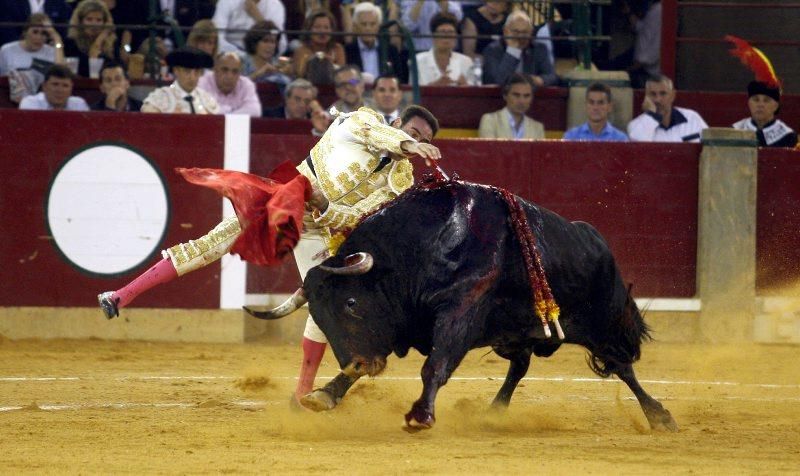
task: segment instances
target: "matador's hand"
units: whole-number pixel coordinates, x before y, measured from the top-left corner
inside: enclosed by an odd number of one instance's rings
[[[314,187],[311,196],[307,203],[321,212],[323,212],[327,209],[329,202],[325,196],[320,189]]]
[[[427,143],[407,141],[402,143],[402,149],[406,152],[410,154],[418,155],[424,159],[429,166],[431,160],[436,161],[441,159],[441,153],[437,147]]]

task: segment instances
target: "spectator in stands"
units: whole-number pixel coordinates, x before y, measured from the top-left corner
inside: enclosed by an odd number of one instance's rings
[[[759,146],[764,147],[795,147],[798,142],[798,134],[776,116],[780,108],[781,91],[779,86],[772,86],[760,81],[751,81],[748,86],[748,105],[750,113],[750,117],[741,120],[733,124],[734,129],[755,131]]]
[[[220,108],[219,112],[223,114],[244,114],[254,117],[260,117],[262,113],[262,106],[256,90],[255,84],[247,77],[241,75],[242,61],[238,54],[231,52],[219,54],[215,59],[213,71],[207,71],[200,79],[198,85],[200,89],[208,92],[213,96]]]
[[[313,12],[320,10],[325,10],[331,12],[334,16],[338,25],[342,26],[342,30],[351,32],[350,23],[344,23],[347,15],[349,20],[349,14],[346,14],[345,10],[351,10],[354,3],[363,0],[285,0],[284,5],[286,9],[286,30],[295,31],[301,31],[308,16]],[[290,50],[294,50],[299,45],[303,35],[296,33],[287,34],[290,45]]]
[[[331,107],[342,113],[347,113],[356,111],[362,107],[372,107],[370,103],[364,99],[364,83],[362,78],[360,69],[354,65],[346,65],[336,70],[334,74],[334,81],[336,94],[338,99],[333,103]],[[316,104],[312,103],[311,109],[311,119],[314,126],[312,133],[320,137],[327,129],[333,121],[333,116],[327,111],[321,107],[317,107]]]
[[[164,113],[205,114],[215,114],[219,113],[219,107],[215,99],[206,91],[197,86],[200,78],[203,74],[204,69],[213,68],[213,59],[203,51],[189,47],[183,47],[169,53],[165,59],[176,79],[171,85],[154,90],[145,98],[141,112]]]
[[[99,87],[103,95],[102,99],[92,106],[92,110],[105,111],[130,112],[137,112],[141,110],[142,102],[130,97],[128,93],[130,85],[126,72],[122,64],[111,61],[105,61],[100,72],[100,83]]]
[[[189,27],[195,24],[199,20],[212,18],[215,12],[215,3],[223,3],[222,0],[218,1],[214,0],[159,0],[161,11],[167,14],[171,17],[182,27]]]
[[[275,108],[264,110],[264,117],[291,119],[299,120],[311,118],[311,104],[316,101],[318,90],[312,83],[307,80],[301,78],[293,80],[287,87],[285,93],[285,105]]]
[[[360,69],[354,65],[347,65],[340,68],[335,72],[334,77],[335,91],[338,99],[331,105],[341,112],[346,113],[355,111],[362,107],[370,105],[364,100],[364,84],[361,75]]]
[[[149,22],[149,2],[130,1],[120,0],[103,0],[111,14],[114,25],[147,25]],[[128,55],[138,49],[142,42],[148,35],[147,29],[118,29],[117,33],[120,38],[119,52],[119,58],[125,66],[128,62]]]
[[[643,112],[628,124],[628,135],[631,141],[660,142],[699,142],[702,130],[709,127],[698,113],[692,110],[672,106],[676,93],[671,79],[663,75],[658,75],[648,79],[645,84],[645,96],[642,107]]]
[[[244,37],[246,31],[256,23],[270,20],[281,30],[285,28],[286,12],[283,3],[279,0],[217,0],[216,11],[213,17],[213,23],[223,32],[220,40],[220,50],[244,53]],[[284,52],[287,46],[282,37],[277,49],[279,53]]]
[[[503,39],[493,42],[484,49],[483,84],[504,84],[513,72],[519,72],[530,75],[536,87],[553,85],[557,83],[557,77],[554,71],[554,66],[549,57],[547,48],[544,44],[532,42],[531,38],[533,27],[530,17],[523,11],[518,10],[511,13],[506,20],[503,31]]]
[[[336,23],[332,14],[325,10],[315,10],[306,19],[303,29],[312,33],[305,35],[302,45],[294,51],[293,60],[296,77],[306,77],[307,69],[307,64],[314,55],[318,54],[329,61],[334,65],[342,67],[345,63],[346,55],[343,47],[330,32],[336,31]]]
[[[424,86],[463,86],[468,84],[470,80],[470,71],[473,65],[472,59],[466,55],[453,51],[457,44],[457,19],[450,14],[437,14],[432,18],[430,29],[437,37],[433,39],[433,47],[428,51],[417,53],[416,57],[417,61],[419,85]]]
[[[64,53],[68,64],[71,58],[78,58],[78,75],[84,77],[90,77],[90,71],[95,68],[98,73],[104,59],[113,60],[118,60],[118,53],[115,46],[116,38],[113,20],[107,6],[100,0],[82,0],[75,9],[71,18],[69,31],[65,42]]]
[[[369,2],[357,3],[353,11],[353,31],[356,35],[354,40],[345,46],[346,63],[359,66],[364,73],[365,81],[371,83],[379,76],[385,72],[393,73],[403,82],[407,82],[407,67],[401,59],[400,53],[394,45],[389,44],[387,50],[387,65],[382,72],[380,61],[380,53],[377,38],[377,34],[383,18],[381,9],[374,4]]]
[[[608,119],[613,109],[613,103],[611,90],[607,85],[600,83],[593,83],[587,88],[585,96],[585,106],[587,118],[587,122],[579,126],[574,127],[566,132],[563,138],[567,140],[608,141],[628,141],[627,136],[609,123]]]
[[[213,58],[215,58],[219,52],[219,39],[217,29],[212,20],[204,19],[197,22],[193,25],[186,42],[187,46],[193,47],[205,52]]]
[[[465,11],[464,18],[462,25],[462,47],[463,53],[473,58],[483,54],[483,50],[492,42],[498,40],[502,37],[504,24],[509,13],[509,1],[486,0],[483,5],[476,9],[470,9]],[[484,35],[487,37],[481,38],[469,38],[478,35]]]
[[[291,82],[291,75],[294,71],[290,59],[278,55],[277,47],[281,33],[272,21],[257,22],[248,32],[244,39],[245,50],[247,54],[243,61],[243,74],[247,75],[254,82],[270,82],[284,87]]]
[[[30,16],[22,32],[22,39],[3,45],[0,49],[0,75],[5,76],[12,70],[29,69],[36,58],[53,64],[64,62],[63,47],[63,42],[60,35],[52,26],[48,17],[42,13],[35,13]],[[46,44],[49,38],[53,45]]]
[[[12,23],[23,24],[34,14],[45,14],[55,24],[64,24],[68,23],[73,10],[68,4],[66,0],[40,0],[36,1],[24,0],[0,0],[0,23]],[[22,35],[24,27],[16,26],[2,26],[0,29],[0,46],[20,39]],[[60,30],[60,35],[65,36],[65,30]]]
[[[660,74],[660,56],[661,34],[662,8],[660,1],[656,0],[649,4],[646,10],[633,9],[630,15],[631,22],[635,33],[635,38],[633,52],[633,62],[628,70],[633,88],[641,88],[649,77]]]
[[[88,111],[89,107],[84,99],[80,97],[72,96],[74,75],[68,67],[61,65],[53,65],[47,70],[41,93],[23,98],[19,108],[25,110],[56,110],[79,111]]]
[[[388,12],[388,17],[384,21],[393,21],[400,22],[400,15],[399,2],[392,0],[343,0],[345,1],[338,0],[337,2],[329,1],[332,4],[330,9],[339,20],[342,32],[349,33],[354,32],[355,27],[353,18],[355,7],[361,3],[369,3],[373,4],[379,8],[383,14],[385,8]],[[399,29],[396,24],[388,29],[389,35],[398,35],[396,36],[390,36],[390,41],[402,54],[402,38],[399,34]],[[346,35],[343,41],[345,45],[349,44],[354,40],[354,36]],[[340,5],[338,11],[332,6],[338,2]]]
[[[479,129],[479,138],[526,139],[541,139],[545,137],[543,124],[525,115],[533,103],[533,95],[535,88],[533,80],[529,75],[520,73],[513,73],[503,87],[503,95],[506,105],[503,109],[495,112],[484,114],[481,118]]]
[[[430,27],[431,21],[436,14],[441,13],[448,13],[454,16],[459,23],[463,19],[463,14],[460,2],[449,0],[402,0],[400,5],[402,18],[402,22],[413,36],[413,43],[417,52],[430,50],[433,44]]]
[[[403,98],[403,94],[400,88],[400,82],[398,76],[387,74],[378,77],[375,81],[373,88],[372,102],[376,111],[383,116],[386,123],[391,125],[395,120],[399,118],[400,112],[399,108]]]

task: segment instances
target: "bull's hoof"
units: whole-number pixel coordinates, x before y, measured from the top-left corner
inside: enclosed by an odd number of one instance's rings
[[[653,431],[674,432],[678,432],[679,430],[678,425],[668,410],[662,408],[661,410],[650,414],[645,414]]]
[[[407,431],[414,432],[432,428],[435,422],[434,416],[428,412],[427,412],[414,409],[405,415],[405,420],[406,424],[405,428]]]
[[[332,395],[323,389],[317,389],[302,397],[299,403],[306,408],[318,412],[331,410],[336,407],[338,403]]]

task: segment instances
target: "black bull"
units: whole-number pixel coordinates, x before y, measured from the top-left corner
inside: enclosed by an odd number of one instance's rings
[[[529,203],[522,204],[534,236],[552,292],[561,309],[560,322],[566,336],[562,342],[557,336],[546,337],[540,320],[534,314],[527,272],[518,240],[510,223],[508,206],[494,188],[451,180],[438,186],[426,185],[413,189],[359,224],[334,257],[308,272],[301,291],[308,300],[311,315],[328,338],[343,372],[320,392],[327,393],[331,408],[359,376],[381,373],[391,352],[403,358],[412,346],[427,357],[421,372],[424,390],[405,417],[408,426],[426,428],[434,424],[434,398],[470,349],[488,346],[511,363],[505,381],[492,404],[506,407],[518,383],[529,368],[531,354],[548,357],[563,343],[580,344],[589,350],[588,363],[593,371],[604,378],[616,374],[634,393],[653,429],[678,430],[670,413],[642,389],[631,366],[640,357],[641,342],[649,337],[648,328],[622,280],[608,245],[593,227],[583,222],[569,222],[552,212]],[[279,316],[249,311],[261,319]],[[355,256],[363,258],[356,266],[348,266]],[[361,268],[355,276],[349,268]]]

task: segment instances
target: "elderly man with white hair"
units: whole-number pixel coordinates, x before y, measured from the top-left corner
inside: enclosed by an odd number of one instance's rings
[[[532,42],[533,25],[529,16],[524,11],[518,10],[510,14],[506,20],[503,30],[503,38],[492,43],[485,48],[483,52],[484,59],[483,84],[503,84],[516,72],[530,75],[536,87],[553,85],[557,83],[557,77],[546,46],[541,43]]]
[[[355,37],[353,41],[345,46],[346,64],[351,64],[359,66],[367,79],[371,82],[380,75],[386,73],[394,73],[403,82],[407,82],[408,74],[407,68],[396,47],[390,44],[387,51],[387,64],[381,66],[380,59],[380,50],[377,39],[377,34],[383,19],[382,10],[374,4],[369,2],[363,2],[356,5],[353,12],[353,32]]]

